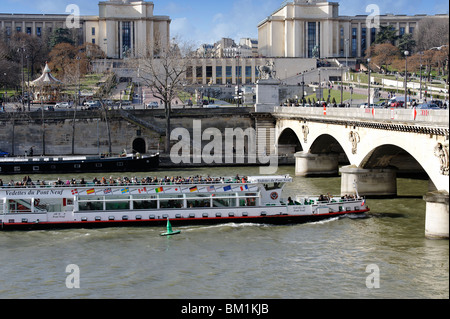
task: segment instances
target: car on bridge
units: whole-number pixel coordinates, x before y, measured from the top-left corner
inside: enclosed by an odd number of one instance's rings
[[[71,108],[71,106],[69,102],[59,102],[61,103],[56,103],[55,107],[58,108]]]
[[[421,109],[428,109],[439,110],[441,109],[438,105],[434,104],[421,104],[416,108]]]

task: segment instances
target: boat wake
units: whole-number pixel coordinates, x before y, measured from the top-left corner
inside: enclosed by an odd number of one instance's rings
[[[255,223],[224,223],[222,224],[213,225],[205,226],[189,226],[179,227],[179,229],[183,229],[184,232],[188,232],[201,230],[216,229],[228,229],[232,228],[237,229],[251,227],[269,227],[271,226],[267,224]]]
[[[340,219],[339,217],[336,217],[328,219],[315,222],[310,222],[305,225],[319,225],[326,224],[336,221]]]

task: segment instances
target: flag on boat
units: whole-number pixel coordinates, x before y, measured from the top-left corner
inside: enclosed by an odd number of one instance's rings
[[[208,186],[207,189],[208,192],[215,192],[215,190],[214,186]]]
[[[78,190],[76,189],[74,189],[70,192],[72,192],[72,195],[77,195],[78,194]]]
[[[361,206],[364,206],[365,204],[365,199],[363,199]]]
[[[138,189],[139,194],[146,193],[147,193],[147,191],[145,187],[143,188]]]
[[[95,194],[95,189],[90,189],[85,192],[89,195],[94,194]]]
[[[155,189],[155,192],[158,193],[163,192],[163,187],[159,187]]]
[[[121,193],[124,194],[129,193],[129,188],[123,188],[125,189],[121,189]]]
[[[189,189],[191,193],[194,192],[198,191],[198,190],[197,186],[196,186],[189,188]]]
[[[226,186],[222,189],[225,191],[231,191],[231,186],[229,185],[227,186]]]
[[[112,188],[106,188],[105,190],[104,188],[104,192],[105,196],[107,194],[112,194]]]
[[[243,191],[248,190],[248,186],[246,185],[242,185],[244,186],[240,186],[240,190]]]

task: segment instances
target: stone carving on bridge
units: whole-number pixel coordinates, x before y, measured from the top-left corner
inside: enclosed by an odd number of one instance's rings
[[[352,152],[353,154],[357,154],[357,147],[359,142],[360,144],[360,137],[358,133],[356,132],[351,131],[349,134],[349,140],[352,144]]]
[[[260,79],[265,80],[274,79],[276,75],[275,66],[275,62],[271,61],[266,61],[266,65],[262,66],[258,66],[257,69],[259,71],[259,75]]]
[[[302,130],[304,138],[304,142],[307,143],[307,141],[309,133],[309,127],[307,125],[303,125],[305,126],[302,126]]]
[[[442,143],[438,143],[434,148],[434,152],[435,156],[439,158],[440,162],[440,171],[442,175],[449,175],[449,146],[447,145],[443,145]]]

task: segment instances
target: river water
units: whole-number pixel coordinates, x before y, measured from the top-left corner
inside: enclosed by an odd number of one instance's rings
[[[228,299],[326,299],[355,298],[361,299],[384,298],[449,298],[449,240],[429,240],[424,237],[425,217],[425,203],[421,196],[427,192],[428,182],[418,180],[398,179],[399,198],[366,201],[371,210],[367,218],[344,218],[315,223],[289,226],[273,226],[258,224],[227,224],[203,227],[180,227],[181,235],[169,237],[158,236],[165,229],[153,228],[122,228],[116,229],[19,232],[0,232],[0,298],[101,298]],[[340,193],[340,178],[314,178],[294,177],[294,182],[285,187],[285,197],[300,194]],[[151,174],[159,177],[177,175],[185,176],[202,175],[220,176],[259,175],[258,168],[239,167],[235,168],[207,168],[160,171]],[[75,273],[79,274],[79,288],[68,288],[74,281],[65,282]],[[294,167],[281,167],[278,173],[294,175]],[[145,173],[129,175],[123,173],[106,175],[145,177]],[[54,180],[54,176],[36,176],[31,179]],[[92,179],[93,173],[80,176],[60,176]],[[67,265],[75,265],[78,272],[66,269]],[[0,176],[5,182],[12,177]]]

